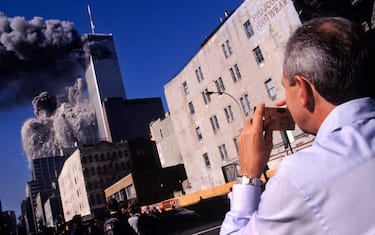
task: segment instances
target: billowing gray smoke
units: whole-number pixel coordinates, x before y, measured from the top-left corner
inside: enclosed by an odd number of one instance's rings
[[[0,11],[0,112],[10,108],[14,108],[31,100],[34,108],[35,118],[29,119],[23,124],[21,132],[23,148],[29,159],[57,156],[61,155],[61,150],[72,148],[77,144],[93,143],[97,138],[97,124],[94,110],[84,96],[85,82],[77,77],[83,77],[88,59],[89,53],[99,59],[104,59],[111,56],[112,52],[105,46],[105,42],[90,40],[86,37],[81,38],[71,22],[56,20],[44,20],[40,17],[34,17],[30,22],[21,17],[8,18]],[[75,86],[63,89],[67,86],[73,84],[76,79]]]
[[[47,92],[43,92],[33,99],[34,112],[36,117],[28,120],[23,124],[21,132],[23,148],[29,160],[51,156],[61,156],[61,150],[75,147],[77,143],[93,143],[97,138],[97,127],[95,114],[93,109],[85,98],[84,93],[86,87],[85,83],[82,79],[78,79],[73,87],[67,87],[64,94],[57,97],[51,95]]]
[[[77,77],[82,77],[86,62],[86,57],[82,47],[81,37],[73,27],[73,23],[65,21],[55,20],[44,20],[40,17],[35,17],[29,21],[21,17],[8,18],[0,11],[0,111],[28,102],[36,95],[43,91],[48,91],[54,93],[59,93],[61,88],[73,83]]]

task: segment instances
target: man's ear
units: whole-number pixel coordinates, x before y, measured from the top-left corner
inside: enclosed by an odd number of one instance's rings
[[[307,79],[302,76],[296,74],[294,78],[297,85],[299,89],[299,96],[300,102],[302,105],[302,107],[306,108],[308,111],[313,112],[315,107],[315,100],[314,98],[312,85]]]

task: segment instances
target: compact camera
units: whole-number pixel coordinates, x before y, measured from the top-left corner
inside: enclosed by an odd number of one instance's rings
[[[269,130],[294,130],[295,128],[295,123],[288,109],[287,108],[275,107],[265,107],[264,118],[263,116],[264,123],[264,127],[268,129]]]

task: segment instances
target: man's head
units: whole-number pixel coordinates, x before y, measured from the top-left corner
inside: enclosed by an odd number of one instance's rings
[[[374,55],[370,42],[361,28],[345,19],[336,17],[327,17],[325,18],[317,18],[307,22],[297,29],[289,39],[286,46],[284,58],[283,72],[284,76],[283,80],[283,84],[286,89],[286,100],[290,110],[298,125],[309,132],[315,133],[319,127],[319,123],[312,123],[306,119],[311,118],[311,114],[322,111],[321,108],[326,110],[321,117],[320,123],[334,106],[338,105],[356,98],[371,96],[374,71],[372,63]],[[301,94],[306,95],[301,98]]]
[[[113,211],[118,211],[119,209],[119,205],[116,199],[114,198],[112,198],[107,201],[107,206],[108,210]]]

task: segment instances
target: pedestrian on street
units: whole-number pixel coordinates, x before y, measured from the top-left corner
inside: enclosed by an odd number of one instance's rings
[[[130,234],[128,230],[127,229],[128,227],[126,223],[127,223],[119,211],[119,205],[116,199],[112,198],[107,201],[107,208],[109,211],[109,215],[107,219],[105,221],[103,226],[104,232],[105,235],[121,235]]]
[[[327,17],[314,19],[304,24],[293,33],[286,45],[284,59],[282,84],[285,90],[285,100],[278,102],[278,105],[287,105],[297,125],[306,132],[316,135],[314,142],[311,147],[299,151],[285,158],[279,167],[275,176],[270,179],[263,194],[260,187],[261,183],[260,178],[269,158],[272,147],[272,132],[263,126],[264,104],[258,105],[252,119],[247,118],[239,138],[240,172],[243,176],[242,184],[234,184],[230,211],[227,213],[221,228],[221,234],[301,234],[305,235],[328,234],[352,235],[375,233],[375,139],[374,62],[374,49],[360,26],[354,24],[343,18]]]

